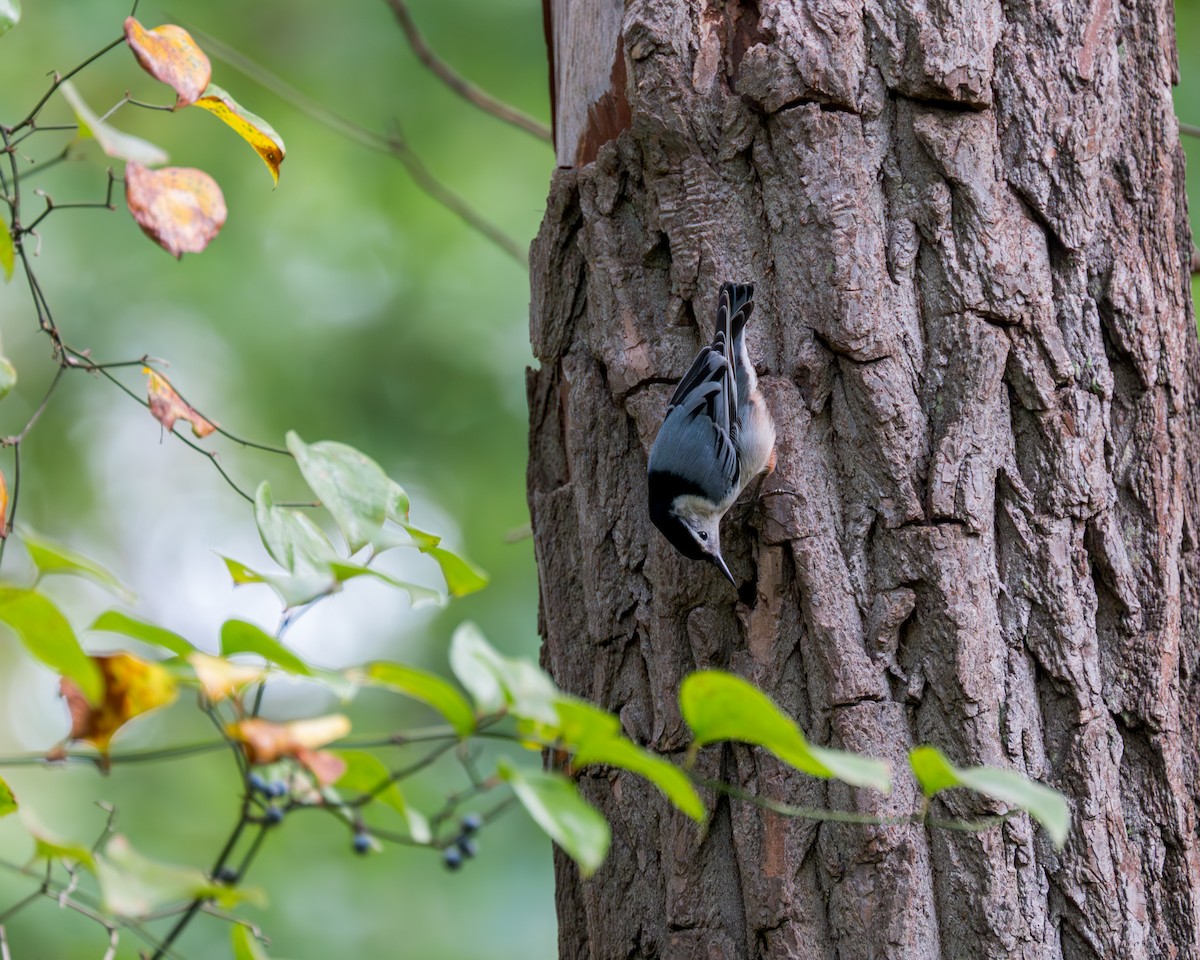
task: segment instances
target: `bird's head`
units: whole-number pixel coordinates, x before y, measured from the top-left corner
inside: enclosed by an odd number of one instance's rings
[[[700,495],[691,493],[678,493],[669,499],[655,497],[652,480],[651,518],[656,526],[679,552],[690,559],[705,560],[713,563],[730,582],[736,586],[736,582],[721,555],[719,526],[722,514],[718,508]]]

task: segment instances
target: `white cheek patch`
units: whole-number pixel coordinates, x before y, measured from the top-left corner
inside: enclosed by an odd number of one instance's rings
[[[707,528],[714,519],[718,520],[722,514],[720,510],[701,497],[688,494],[684,494],[675,498],[672,507],[672,512],[677,516],[697,528]]]

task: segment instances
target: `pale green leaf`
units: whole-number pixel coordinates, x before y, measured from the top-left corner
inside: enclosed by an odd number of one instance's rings
[[[414,609],[429,605],[442,605],[446,599],[439,591],[406,581],[402,581],[372,567],[339,560],[330,563],[329,568],[339,582],[366,575],[381,581],[404,592],[408,595],[410,603]]]
[[[336,521],[353,553],[367,545],[392,545],[390,538],[383,538],[383,525],[390,507],[394,509],[396,498],[392,482],[377,463],[353,447],[332,441],[323,441],[308,445],[294,432],[288,432],[286,441],[307,483]]]
[[[16,385],[18,379],[16,369],[8,358],[0,356],[0,400],[4,399]],[[2,266],[3,256],[3,237],[0,235],[0,266]]]
[[[119,916],[138,917],[148,914],[161,905],[198,899],[213,899],[220,907],[229,908],[243,901],[262,902],[261,892],[252,889],[231,887],[214,883],[200,869],[161,863],[147,858],[135,851],[123,835],[114,835],[103,852],[95,858],[95,868],[106,910]]]
[[[1070,809],[1063,795],[1014,771],[984,766],[961,768],[952,765],[944,755],[934,747],[926,745],[912,750],[909,758],[910,764],[925,794],[931,797],[942,790],[954,787],[966,787],[992,799],[1013,805],[1027,812],[1045,828],[1054,846],[1059,849],[1066,843],[1070,825]]]
[[[475,624],[468,622],[458,626],[452,639],[449,656],[451,668],[462,684],[473,696],[480,711],[488,714],[505,709],[520,718],[548,725],[557,724],[558,716],[554,704],[562,695],[546,673],[530,662],[504,657],[489,644]]]
[[[309,666],[296,654],[256,625],[237,619],[232,619],[225,622],[221,629],[221,655],[227,657],[241,653],[254,654],[292,674],[304,676],[311,676],[312,672]]]
[[[262,541],[269,554],[279,565],[291,573],[301,575],[308,573],[326,571],[329,563],[340,559],[328,537],[310,518],[294,509],[280,507],[275,505],[269,484],[264,481],[257,489],[255,499],[255,517]]]
[[[21,17],[21,5],[20,0],[0,0],[0,35],[4,34],[18,23]]]
[[[408,804],[398,785],[392,781],[387,767],[374,755],[359,751],[336,751],[337,755],[346,763],[346,770],[334,785],[342,792],[350,791],[361,794],[372,794],[376,800],[397,811],[406,821],[411,838],[418,843],[429,843],[432,836],[428,822],[423,815]]]
[[[18,804],[14,794],[8,784],[0,777],[0,817],[6,816],[12,813],[18,809]]]
[[[595,872],[606,856],[611,839],[609,826],[603,815],[582,798],[574,784],[565,777],[540,771],[523,773],[502,759],[498,766],[499,775],[509,783],[517,797],[531,817],[579,866],[585,878]]]
[[[75,114],[79,128],[78,139],[94,138],[104,153],[113,158],[133,162],[147,167],[165,164],[169,159],[167,153],[152,143],[132,135],[121,132],[103,121],[92,111],[69,81],[64,81],[58,88]]]
[[[374,662],[366,666],[363,671],[364,678],[371,683],[386,687],[427,704],[442,714],[460,736],[467,736],[475,729],[475,720],[472,708],[455,687],[435,674],[408,665],[391,662]]]
[[[159,626],[141,621],[115,610],[110,610],[101,614],[91,626],[89,630],[116,633],[168,650],[178,656],[185,657],[197,649],[191,643],[178,634]]]
[[[133,593],[121,583],[116,576],[98,563],[66,546],[23,528],[18,532],[40,576],[61,574],[76,576],[92,580],[127,602],[133,602]]]
[[[855,786],[869,786],[886,793],[890,791],[890,773],[887,763],[843,751],[810,746],[797,725],[764,694],[742,678],[722,671],[702,671],[686,676],[679,693],[682,715],[695,734],[693,750],[710,743],[728,740],[743,742],[763,747],[793,767],[816,777],[838,779]]]
[[[99,669],[80,645],[68,621],[48,598],[33,590],[14,588],[0,588],[0,620],[16,633],[30,653],[57,673],[73,681],[91,704],[99,703],[103,694],[103,683]]]
[[[299,575],[279,574],[262,574],[231,558],[222,556],[235,585],[262,584],[270,586],[289,608],[299,606],[336,591],[339,587],[339,582],[331,570],[327,568],[323,571],[312,570]]]

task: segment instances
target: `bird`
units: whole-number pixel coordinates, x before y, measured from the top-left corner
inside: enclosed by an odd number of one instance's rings
[[[712,562],[733,585],[737,584],[720,552],[720,522],[746,486],[757,477],[758,485],[775,467],[775,426],[746,348],[745,326],[753,311],[753,283],[721,285],[714,336],[710,344],[702,348],[674,393],[648,456],[648,502],[650,518],[659,531],[684,557]]]

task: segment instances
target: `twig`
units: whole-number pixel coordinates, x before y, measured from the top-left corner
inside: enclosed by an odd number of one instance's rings
[[[1186,123],[1179,121],[1179,129],[1180,133],[1188,136],[1200,138],[1200,126]]]
[[[62,83],[69,79],[96,60],[126,41],[124,34],[97,52],[93,54],[63,75],[55,74],[51,87],[21,122],[10,129],[13,131],[17,131],[33,123],[41,109]]]
[[[451,90],[481,110],[546,142],[552,142],[552,134],[548,127],[524,113],[492,96],[457,73],[430,48],[417,27],[404,0],[386,0],[417,58]]]
[[[398,136],[387,137],[370,130],[327,109],[284,80],[210,35],[189,26],[189,30],[210,54],[222,60],[324,126],[371,149],[391,154],[404,166],[418,187],[435,201],[449,210],[524,266],[528,266],[527,253],[519,243],[478,214],[462,199],[436,180],[405,141]]]

